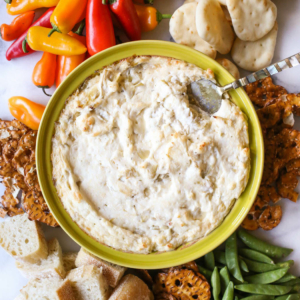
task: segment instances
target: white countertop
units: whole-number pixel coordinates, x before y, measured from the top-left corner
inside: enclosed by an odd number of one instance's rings
[[[12,96],[21,95],[39,103],[46,104],[49,98],[44,95],[42,91],[34,86],[31,80],[32,71],[36,62],[41,58],[41,53],[36,52],[23,58],[19,58],[8,62],[5,58],[5,54],[6,50],[10,44],[0,39],[0,118],[5,119],[11,119],[7,104],[7,100]],[[288,258],[297,261],[292,270],[296,275],[300,276],[300,203],[293,203],[288,200],[283,200],[279,203],[283,206],[283,218],[281,224],[276,228],[269,232],[257,231],[255,234],[262,237],[266,240],[285,247],[293,248],[294,252]],[[300,19],[300,0],[290,0],[286,1],[278,0],[273,0],[278,8],[279,35],[274,58],[274,62],[294,54],[300,51],[300,41],[299,37]],[[15,267],[14,260],[0,247],[0,300],[12,300],[19,294],[19,290],[27,283],[27,279],[23,278]],[[276,84],[282,84],[289,92],[300,93],[300,67],[279,74],[276,78]],[[74,243],[60,228],[51,228],[43,225],[47,238],[58,237],[64,251],[78,250],[79,246]],[[143,35],[143,39],[151,39],[170,40],[170,36],[168,30],[168,20],[163,20],[161,24],[152,32]],[[155,0],[155,6],[163,13],[172,13],[185,1],[181,0]],[[6,13],[5,5],[5,1],[0,1],[0,24],[5,23],[10,23],[13,18]],[[0,195],[4,193],[4,188],[0,183]],[[297,124],[296,128],[300,129],[300,117],[298,117]],[[240,74],[247,74],[244,71]]]

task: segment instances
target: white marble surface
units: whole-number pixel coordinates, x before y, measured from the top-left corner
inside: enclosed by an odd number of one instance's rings
[[[34,101],[46,104],[49,99],[42,92],[42,91],[34,86],[31,80],[32,69],[41,56],[41,53],[35,53],[31,55],[8,62],[5,58],[5,53],[10,43],[0,40],[0,118],[5,119],[10,119],[11,117],[7,107],[7,101],[9,97],[17,95],[25,96]],[[300,51],[300,41],[299,37],[300,19],[300,0],[274,0],[278,8],[279,35],[274,60],[274,62],[296,53]],[[256,234],[273,243],[295,249],[290,258],[296,261],[293,271],[296,275],[300,276],[300,203],[295,204],[287,200],[281,202],[284,213],[282,222],[277,228],[270,232],[257,231]],[[13,300],[18,294],[21,287],[26,284],[27,280],[22,277],[15,267],[13,259],[0,248],[0,300]],[[285,86],[291,92],[300,92],[300,67],[282,73],[276,78],[276,82]],[[44,226],[47,238],[58,237],[64,251],[78,250],[79,246],[74,243],[61,229],[55,229]],[[173,13],[183,2],[183,0],[155,0],[155,6],[163,13]],[[143,36],[144,39],[153,39],[170,40],[170,36],[168,32],[168,21],[163,21],[156,30]],[[7,15],[4,1],[0,1],[0,24],[5,23],[10,23],[13,17]],[[4,187],[0,184],[0,196],[4,191]],[[298,129],[300,129],[300,117],[297,121]]]

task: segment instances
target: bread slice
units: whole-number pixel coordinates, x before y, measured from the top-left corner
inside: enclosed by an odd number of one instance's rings
[[[65,280],[58,278],[53,277],[51,278],[37,279],[32,280],[24,287],[20,291],[23,298],[17,298],[24,300],[39,300],[43,299],[52,300],[77,300],[75,293],[69,280]]]
[[[48,254],[48,250],[46,241],[40,226],[36,221],[30,221],[27,216],[27,214],[21,214],[8,219],[7,221],[0,223],[0,244],[4,249],[6,251],[16,259],[19,260],[29,262],[35,262],[41,259],[47,258]]]
[[[40,278],[56,277],[61,278],[65,278],[66,272],[63,265],[62,252],[61,248],[57,239],[51,239],[48,243],[49,254],[47,258],[39,261],[35,263],[31,263],[16,261],[16,266],[19,270],[23,276],[29,279]]]
[[[80,267],[84,265],[94,265],[99,268],[102,267],[103,273],[108,283],[111,287],[116,287],[118,283],[124,274],[126,270],[126,268],[107,262],[101,259],[86,251],[85,249],[81,248],[76,259],[75,263],[76,267]]]
[[[68,272],[73,269],[76,268],[75,261],[77,257],[78,252],[65,252],[67,253],[63,253],[62,260],[63,258],[63,263],[65,271]]]
[[[117,287],[113,292],[109,300],[130,300],[134,299],[143,300],[153,300],[154,298],[153,294],[152,293],[149,289],[147,285],[140,279],[132,274],[129,274],[122,278],[122,279]]]
[[[110,288],[104,276],[103,277],[102,269],[96,267],[92,265],[87,265],[89,266],[84,266],[74,269],[70,271],[67,277],[72,283],[73,289],[76,293],[78,299],[83,300],[107,300],[109,297],[109,292]]]

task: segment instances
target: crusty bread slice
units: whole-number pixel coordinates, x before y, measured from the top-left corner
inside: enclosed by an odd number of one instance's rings
[[[65,280],[55,277],[51,277],[53,278],[35,279],[30,281],[26,286],[21,289],[21,294],[24,300],[39,300],[43,299],[52,300],[77,300],[75,293],[69,280]]]
[[[132,274],[129,274],[122,278],[122,279],[119,284],[113,292],[109,300],[130,300],[134,299],[143,300],[153,300],[154,298],[153,294],[152,293],[149,289],[147,285],[140,279]]]
[[[74,269],[70,271],[67,277],[71,282],[74,290],[78,299],[83,300],[107,300],[109,297],[109,292],[110,288],[107,282],[102,273],[102,269],[92,265],[87,265],[89,266],[84,266]]]
[[[77,257],[78,252],[65,252],[67,253],[63,253],[62,259],[63,257],[63,263],[65,271],[68,272],[73,269],[76,268],[75,261]]]
[[[36,263],[32,263],[16,261],[16,265],[19,270],[23,276],[29,279],[40,278],[56,277],[61,278],[65,278],[66,272],[63,265],[62,252],[61,248],[57,239],[53,239],[48,242],[49,255],[45,260],[40,260]]]
[[[29,221],[27,214],[21,214],[8,219],[7,221],[0,223],[0,245],[11,255],[18,260],[29,262],[35,262],[40,259],[44,259],[48,257],[48,252],[47,243],[44,236],[39,224],[35,221]]]
[[[103,273],[108,283],[111,287],[116,287],[118,283],[124,274],[126,270],[126,268],[107,262],[101,259],[86,251],[85,249],[81,248],[76,259],[75,263],[76,267],[80,267],[84,265],[94,265],[99,268],[102,267]]]

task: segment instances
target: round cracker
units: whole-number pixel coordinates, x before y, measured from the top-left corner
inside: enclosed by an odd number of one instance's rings
[[[235,41],[231,52],[232,58],[237,65],[242,68],[249,71],[257,71],[270,65],[272,61],[274,54],[276,43],[277,38],[278,26],[277,21],[272,30],[265,36],[259,40],[254,42],[249,42],[243,41],[238,38]]]
[[[216,60],[219,64],[220,64],[232,75],[237,79],[239,79],[240,78],[240,74],[238,69],[234,63],[229,60],[225,58],[220,58]]]
[[[216,50],[204,40],[200,38],[197,32],[195,21],[195,13],[197,5],[197,2],[192,2],[183,5],[176,10],[172,17],[170,21],[170,33],[173,38],[176,42],[193,48],[213,58],[217,57],[216,56]]]
[[[219,52],[222,54],[227,54],[230,50],[232,46],[234,39],[234,34],[232,29],[229,23],[226,19],[226,17],[221,7],[221,6],[217,0],[203,0],[198,3],[196,11],[196,26],[199,36],[215,48]]]
[[[227,6],[232,19],[234,30],[239,39],[246,41],[254,41],[258,40],[264,36],[271,31],[275,24],[277,16],[277,10],[276,6],[272,1],[268,0],[227,0]]]

